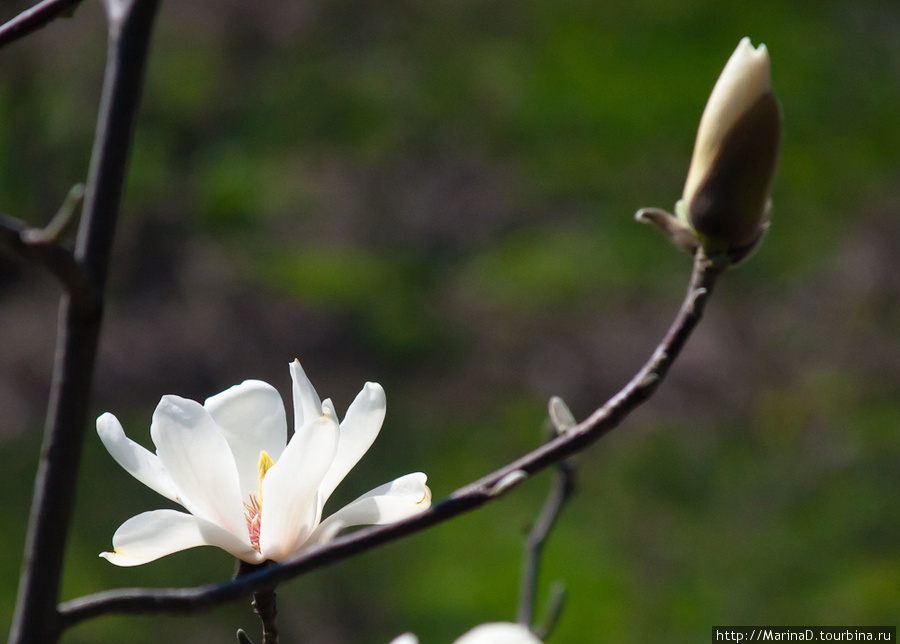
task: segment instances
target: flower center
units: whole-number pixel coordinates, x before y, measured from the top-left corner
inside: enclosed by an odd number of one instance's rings
[[[261,450],[258,464],[258,490],[256,494],[252,493],[249,494],[249,501],[244,502],[245,514],[249,537],[251,545],[255,550],[259,551],[260,525],[262,501],[262,482],[266,473],[275,463],[265,450]]]

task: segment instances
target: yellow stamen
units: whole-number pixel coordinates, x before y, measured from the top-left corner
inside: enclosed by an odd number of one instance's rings
[[[257,495],[249,494],[249,502],[244,502],[245,514],[251,546],[258,551],[259,549],[260,526],[262,499],[262,482],[267,472],[275,463],[264,449],[260,454],[258,465],[259,482]]]
[[[261,450],[258,463],[259,488],[258,493],[259,502],[262,503],[262,482],[267,472],[275,463],[265,450]]]

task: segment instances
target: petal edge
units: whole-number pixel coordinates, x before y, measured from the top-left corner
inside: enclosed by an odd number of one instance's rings
[[[115,461],[138,481],[170,500],[180,503],[177,487],[158,456],[127,437],[121,424],[113,414],[107,412],[98,417],[96,424],[97,432],[104,446]]]
[[[216,546],[245,561],[258,564],[262,557],[247,543],[243,543],[235,536],[213,523],[189,514],[174,510],[163,509],[143,513],[126,520],[113,535],[114,552],[104,552],[99,555],[116,565],[126,567],[140,565],[182,550],[205,545]]]

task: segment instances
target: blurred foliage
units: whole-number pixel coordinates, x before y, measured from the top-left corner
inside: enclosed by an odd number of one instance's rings
[[[549,394],[560,394],[583,416],[623,385],[661,336],[683,289],[689,262],[630,216],[639,206],[671,206],[679,196],[700,112],[721,67],[742,35],[768,44],[786,123],[771,230],[756,257],[724,279],[702,326],[658,395],[622,427],[579,458],[579,490],[547,546],[543,580],[564,579],[570,597],[553,643],[697,642],[724,624],[895,624],[900,593],[900,331],[900,161],[900,7],[895,0],[729,3],[698,0],[418,2],[184,0],[162,4],[131,161],[97,381],[97,411],[114,410],[134,439],[147,443],[151,408],[164,392],[203,398],[247,377],[265,378],[287,393],[287,362],[298,354],[318,388],[343,410],[366,378],[385,384],[389,418],[379,441],[336,494],[335,505],[402,473],[423,469],[438,498],[538,444]],[[514,616],[521,541],[546,492],[539,476],[490,508],[287,584],[278,591],[284,641],[382,643],[409,629],[426,642],[448,642],[474,624]],[[106,42],[100,3],[87,1],[73,16],[0,51],[0,209],[40,226],[86,172]],[[8,340],[0,358],[2,524],[6,544],[0,562],[0,630],[11,617],[53,345],[54,291],[30,269],[0,259],[0,326]],[[196,585],[228,578],[233,565],[222,552],[201,548],[135,569],[116,569],[96,557],[124,518],[165,503],[119,470],[89,432],[65,576],[64,598],[114,587]],[[235,628],[258,632],[249,606],[236,604],[193,618],[104,618],[73,629],[66,642],[232,641]],[[29,6],[20,0],[4,5],[2,20]]]

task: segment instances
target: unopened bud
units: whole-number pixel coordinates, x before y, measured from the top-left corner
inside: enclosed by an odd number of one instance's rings
[[[726,254],[736,261],[752,250],[762,235],[768,222],[769,194],[776,164],[781,130],[781,112],[771,87],[769,55],[764,44],[754,49],[748,38],[743,38],[730,57],[712,91],[702,115],[682,199],[676,205],[676,215],[694,231],[708,255]]]
[[[770,189],[776,164],[781,131],[781,111],[771,88],[769,55],[764,44],[755,49],[745,37],[729,59],[711,93],[701,118],[682,198],[675,204],[675,217],[660,208],[643,208],[636,213],[636,220],[654,224],[678,246],[691,253],[701,248],[708,257],[736,263],[746,257],[756,246],[768,225]]]

